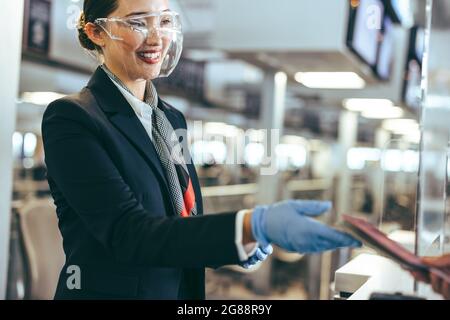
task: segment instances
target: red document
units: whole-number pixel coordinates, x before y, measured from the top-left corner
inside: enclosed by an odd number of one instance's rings
[[[365,244],[371,247],[381,254],[382,254],[396,261],[406,268],[411,270],[418,271],[435,273],[445,280],[450,281],[450,276],[449,271],[432,268],[424,264],[420,258],[403,247],[396,242],[390,239],[382,232],[365,220],[347,215],[343,215],[343,226],[346,231]]]

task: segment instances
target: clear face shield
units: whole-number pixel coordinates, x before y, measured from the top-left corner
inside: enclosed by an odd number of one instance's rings
[[[181,56],[183,45],[183,37],[180,17],[178,13],[170,11],[137,15],[121,18],[116,17],[95,19],[95,23],[103,29],[111,39],[122,42],[128,47],[136,51],[138,58],[147,65],[161,69],[157,77],[168,77],[173,71],[177,65]]]

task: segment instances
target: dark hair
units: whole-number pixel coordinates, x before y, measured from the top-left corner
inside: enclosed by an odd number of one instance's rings
[[[78,23],[78,35],[79,41],[82,47],[88,50],[94,50],[101,51],[100,47],[90,40],[85,31],[86,24],[90,22],[94,23],[96,19],[106,17],[117,9],[119,5],[119,0],[84,0],[83,11],[80,16]]]

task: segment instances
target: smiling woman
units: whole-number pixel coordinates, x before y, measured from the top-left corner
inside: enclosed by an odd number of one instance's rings
[[[205,297],[204,268],[235,264],[248,268],[265,259],[272,251],[271,242],[288,250],[302,252],[318,252],[344,246],[360,245],[350,237],[320,223],[311,218],[330,209],[330,203],[293,201],[248,210],[203,216],[203,204],[199,181],[186,144],[186,120],[183,114],[159,97],[151,80],[169,75],[175,67],[180,57],[183,39],[179,15],[170,10],[168,0],[85,0],[78,30],[81,44],[88,50],[97,52],[103,61],[85,88],[79,93],[56,100],[48,106],[43,116],[42,129],[48,182],[56,205],[66,258],[66,262],[61,272],[55,297],[59,299],[201,299]],[[80,286],[70,286],[71,270],[79,270]]]
[[[43,118],[42,129],[49,185],[56,204],[67,262],[61,271],[55,299],[145,298],[150,299],[204,299],[204,267],[228,264],[243,264],[249,266],[266,257],[270,250],[262,251],[258,248],[252,257],[238,255],[235,236],[236,212],[200,217],[203,213],[201,192],[195,169],[186,150],[186,159],[172,159],[172,134],[186,129],[186,120],[180,112],[159,98],[151,80],[170,74],[180,58],[182,46],[181,24],[178,15],[170,10],[168,0],[85,0],[78,27],[80,44],[86,49],[98,53],[102,63],[92,77],[88,85],[80,93],[54,101],[47,108]],[[70,271],[75,267],[80,271],[80,287],[70,286]]]

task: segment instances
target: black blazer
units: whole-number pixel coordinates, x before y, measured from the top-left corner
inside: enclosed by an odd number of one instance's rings
[[[178,217],[169,198],[168,184],[155,149],[147,133],[129,104],[102,69],[98,68],[87,86],[80,93],[55,101],[48,106],[43,116],[42,129],[49,185],[56,206],[66,259],[65,264],[61,272],[55,299],[204,299],[204,267],[216,267],[228,264],[236,264],[239,260],[235,246],[235,213],[231,213],[185,218]],[[159,105],[175,129],[186,128],[185,118],[180,112],[160,99]],[[189,163],[188,167],[194,188],[199,216],[203,213],[201,192],[194,165]],[[81,289],[69,289],[66,282],[75,283],[71,269],[67,270],[72,265],[79,266],[81,273]]]

